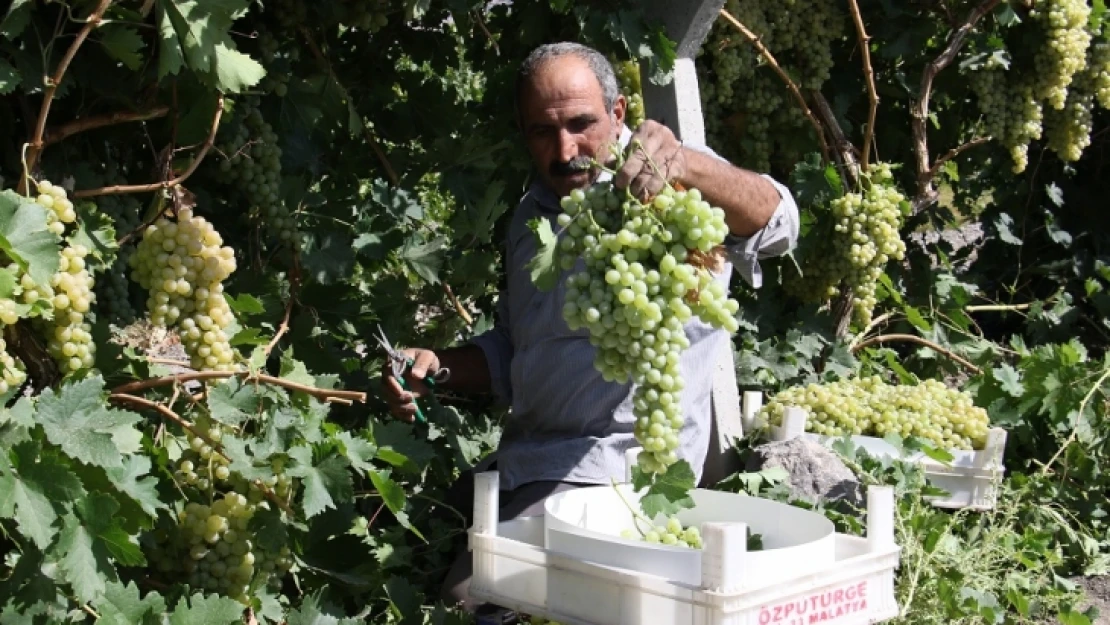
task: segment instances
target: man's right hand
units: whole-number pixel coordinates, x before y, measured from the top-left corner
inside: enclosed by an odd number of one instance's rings
[[[438,371],[441,366],[437,354],[431,350],[414,348],[400,350],[415,363],[404,373],[406,383],[410,390],[406,392],[394,376],[388,358],[382,368],[382,377],[386,401],[393,416],[410,423],[414,420],[417,408],[415,400],[430,394],[430,390],[423,381],[429,371]]]

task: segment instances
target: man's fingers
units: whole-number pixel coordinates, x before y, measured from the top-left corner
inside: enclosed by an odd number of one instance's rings
[[[615,187],[620,189],[627,188],[635,176],[638,175],[644,164],[643,154],[636,150],[628,157],[617,172],[613,179],[613,183]]]
[[[414,378],[423,379],[426,375],[429,369],[438,369],[438,359],[434,352],[427,350],[420,350],[416,355],[414,359],[414,363],[411,369]]]

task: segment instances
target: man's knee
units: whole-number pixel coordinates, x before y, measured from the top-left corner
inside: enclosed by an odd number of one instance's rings
[[[458,606],[470,613],[474,613],[479,605],[469,596],[469,587],[473,570],[472,553],[466,550],[457,556],[440,589],[440,600],[446,605],[450,607]]]

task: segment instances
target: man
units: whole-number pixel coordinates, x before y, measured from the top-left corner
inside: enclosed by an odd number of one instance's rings
[[[608,162],[609,146],[637,141],[643,147],[633,151],[612,181],[618,188],[628,187],[636,196],[653,195],[665,184],[648,159],[673,183],[700,190],[706,200],[724,210],[731,235],[726,242],[728,260],[718,279],[727,282],[733,266],[756,288],[760,285],[758,259],[785,253],[797,242],[798,211],[789,191],[769,178],[733,166],[702,146],[683,145],[666,126],[647,120],[632,134],[624,124],[626,101],[619,91],[612,67],[602,54],[577,43],[545,44],[531,53],[519,70],[515,97],[517,121],[538,175],[514,213],[506,243],[507,288],[500,295],[496,327],[463,346],[443,350],[406,349],[414,364],[407,376],[414,393],[405,392],[390,375],[382,375],[392,414],[410,422],[415,412],[414,398],[429,392],[421,381],[429,371],[450,368],[450,380],[441,387],[463,393],[493,393],[511,408],[498,449],[479,469],[500,471],[502,520],[542,513],[542,500],[559,491],[583,485],[607,484],[624,476],[624,452],[633,446],[632,385],[605,382],[593,365],[594,352],[585,330],[571,332],[562,318],[565,272],[557,288],[541,292],[532,283],[525,265],[537,252],[534,238],[526,223],[535,216],[553,221],[560,212],[559,198],[605,177],[573,166],[582,157]],[[686,384],[681,403],[686,422],[680,434],[679,458],[687,459],[699,477],[709,443],[711,367],[730,341],[727,334],[695,319],[685,325],[690,345],[679,364]],[[444,600],[466,602],[471,556],[463,552],[444,585]],[[464,475],[451,499],[459,509],[470,512],[473,475]]]

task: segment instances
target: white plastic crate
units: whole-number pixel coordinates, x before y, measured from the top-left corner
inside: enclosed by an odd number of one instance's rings
[[[831,535],[832,557],[818,561],[790,559],[794,571],[788,576],[768,576],[760,567],[780,551],[814,541],[782,540],[786,527],[771,520],[756,520],[766,526],[764,551],[747,552],[747,523],[727,520],[709,520],[701,524],[703,550],[685,550],[696,557],[699,583],[680,582],[661,570],[650,574],[635,567],[647,552],[631,548],[628,542],[584,520],[585,527],[564,517],[561,522],[579,527],[548,544],[550,514],[498,523],[498,473],[490,472],[476,475],[474,524],[469,534],[474,566],[469,592],[473,598],[569,625],[805,625],[812,623],[847,625],[881,622],[899,614],[893,587],[899,552],[893,532],[893,490],[889,487],[871,487],[868,491],[867,538],[835,534]],[[603,501],[610,486],[579,489]],[[754,499],[745,495],[724,493],[737,508]],[[668,547],[654,554],[665,561],[677,547]],[[574,555],[553,546],[560,540],[569,545]],[[703,491],[695,490],[695,498],[705,497]]]
[[[979,510],[993,509],[997,502],[997,490],[1005,472],[1003,457],[1008,433],[1003,428],[990,428],[983,450],[946,450],[954,457],[948,462],[938,461],[919,451],[903,451],[880,438],[855,435],[849,437],[853,444],[864,449],[872,456],[896,458],[921,465],[928,483],[946,491],[948,495],[929,498],[929,502],[935,507],[955,509],[964,508]],[[800,437],[817,442],[829,447],[841,437],[829,437],[805,431],[807,412],[799,407],[788,407],[781,426],[769,426],[770,440],[782,441]],[[761,406],[763,396],[758,392],[744,392],[742,413],[746,416],[745,428],[761,428],[764,424],[757,422],[756,416]]]

